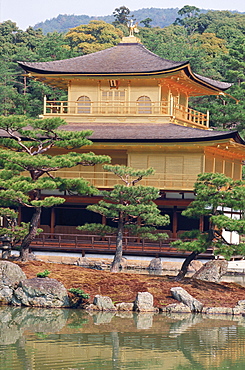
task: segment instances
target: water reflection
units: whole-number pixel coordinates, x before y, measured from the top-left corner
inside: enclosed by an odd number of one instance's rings
[[[0,307],[0,370],[54,370],[58,369],[89,370],[131,369],[198,370],[220,370],[225,368],[236,370],[245,368],[245,319],[241,316],[237,317],[182,314],[167,315],[148,313],[135,314],[126,312],[86,313],[82,310],[42,309]]]

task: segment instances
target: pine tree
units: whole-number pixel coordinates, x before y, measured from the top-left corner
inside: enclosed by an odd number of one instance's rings
[[[50,207],[61,204],[66,200],[61,197],[43,195],[44,190],[57,190],[84,195],[93,195],[99,191],[82,178],[66,179],[55,177],[55,172],[61,169],[70,168],[77,165],[92,166],[98,163],[102,163],[110,161],[110,157],[101,155],[98,156],[93,153],[78,153],[73,150],[93,144],[87,137],[91,135],[91,131],[72,132],[59,129],[60,125],[66,125],[66,122],[59,118],[52,118],[33,120],[28,120],[22,116],[15,116],[3,117],[0,117],[0,127],[2,134],[0,140],[0,203],[4,206],[14,205],[16,206],[21,205],[33,209],[33,215],[29,226],[29,230],[22,241],[20,254],[20,258],[24,260],[28,259],[29,247],[37,233],[40,220],[41,212],[43,207]],[[50,155],[50,150],[55,147],[61,149],[66,153],[58,155]]]
[[[202,215],[208,217],[209,223],[209,229],[206,231],[194,230],[183,233],[180,240],[171,243],[171,245],[185,251],[190,251],[191,253],[183,263],[180,271],[175,280],[181,280],[185,275],[191,261],[197,257],[200,253],[204,253],[209,248],[214,248],[214,255],[221,255],[228,260],[234,255],[245,255],[245,243],[234,244],[228,241],[224,236],[223,230],[230,232],[236,232],[239,234],[245,234],[245,221],[244,217],[245,203],[245,181],[235,181],[223,174],[217,173],[205,173],[199,175],[194,187],[194,191],[196,196],[195,200],[181,214],[191,218],[200,218]],[[226,213],[228,209],[241,213],[239,217],[232,218]]]
[[[167,237],[165,233],[154,233],[156,230],[156,226],[163,226],[169,224],[169,217],[166,215],[162,216],[157,206],[153,201],[159,197],[159,190],[155,187],[139,185],[135,186],[142,178],[153,174],[154,170],[151,168],[144,170],[139,170],[121,165],[104,165],[104,170],[112,173],[121,179],[122,184],[116,184],[112,191],[102,191],[104,199],[93,205],[89,205],[87,208],[92,211],[101,214],[115,222],[116,240],[116,250],[111,269],[112,272],[118,272],[121,263],[123,250],[123,236],[126,229],[132,234],[140,237],[155,240],[162,239]],[[113,228],[107,226],[95,224],[86,224],[77,228],[83,230],[106,232],[113,232]]]
[[[7,207],[2,207],[0,210],[1,223],[0,228],[0,239],[2,242],[2,250],[3,248],[2,257],[3,259],[7,259],[10,257],[12,248],[16,246],[20,242],[22,241],[25,236],[28,232],[28,224],[22,222],[19,226],[17,222],[18,214],[19,213],[14,210]],[[41,228],[39,231],[41,232]]]

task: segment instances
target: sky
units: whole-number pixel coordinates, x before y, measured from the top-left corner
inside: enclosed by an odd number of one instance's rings
[[[115,8],[124,5],[130,9],[131,13],[135,10],[154,7],[155,8],[181,8],[185,5],[193,5],[202,9],[225,10],[237,10],[241,12],[245,12],[245,0],[204,0],[173,0],[169,1],[155,0],[132,0],[128,1],[120,0],[107,0],[103,1],[95,0],[90,0],[86,1],[82,0],[0,0],[0,22],[10,20],[17,23],[17,26],[24,31],[29,26],[33,26],[37,23],[56,17],[60,14],[68,14],[97,16],[102,15],[111,15]]]

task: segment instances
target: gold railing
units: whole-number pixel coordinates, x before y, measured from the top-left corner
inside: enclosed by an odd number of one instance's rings
[[[173,175],[156,173],[152,176],[148,177],[142,179],[139,184],[145,186],[152,186],[156,187],[160,189],[185,190],[193,190],[193,187],[196,180],[196,175],[175,174]],[[114,185],[118,184],[122,184],[122,182],[117,176],[110,173],[104,172],[91,172],[71,170],[67,170],[63,171],[57,171],[51,174],[55,177],[70,178],[83,178],[93,185],[100,188],[113,188]]]
[[[157,102],[113,101],[47,101],[45,98],[44,103],[44,115],[78,115],[76,116],[85,115],[99,116],[108,115],[125,115],[130,116],[138,115],[147,116],[151,115],[158,116],[170,116],[190,123],[199,124],[208,127],[209,125],[209,115],[202,113],[190,108],[175,103],[174,100]]]

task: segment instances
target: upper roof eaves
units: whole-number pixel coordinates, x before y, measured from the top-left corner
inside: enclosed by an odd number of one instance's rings
[[[141,43],[119,43],[118,45],[101,51],[73,58],[61,60],[45,62],[18,62],[21,67],[26,71],[45,75],[49,74],[76,75],[91,75],[95,76],[108,75],[116,76],[123,75],[135,75],[158,74],[176,71],[184,69],[191,79],[219,90],[225,90],[229,88],[231,84],[211,79],[191,72],[188,61],[177,62],[162,58],[146,49]]]
[[[116,46],[90,54],[69,59],[47,62],[19,62],[20,66],[27,71],[35,71],[39,73],[70,74],[135,74],[157,72],[170,70],[188,65],[188,62],[177,62],[164,59],[146,49],[142,44],[121,43]]]

